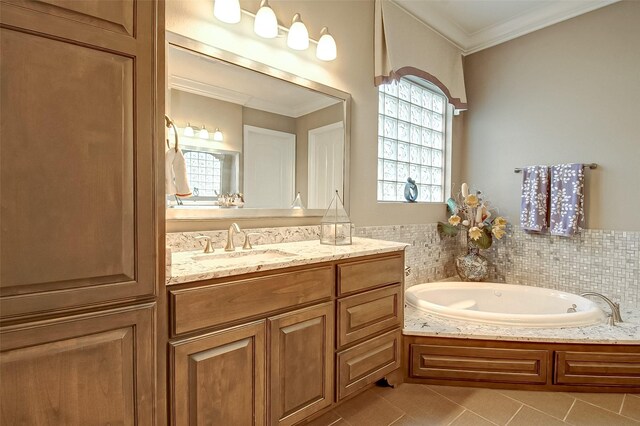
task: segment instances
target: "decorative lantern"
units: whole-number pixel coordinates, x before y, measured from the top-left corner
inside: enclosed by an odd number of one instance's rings
[[[338,193],[337,189],[330,205],[322,219],[321,224],[321,229],[320,240],[321,244],[336,245],[348,245],[352,244],[352,224],[349,217],[346,212],[342,201]]]

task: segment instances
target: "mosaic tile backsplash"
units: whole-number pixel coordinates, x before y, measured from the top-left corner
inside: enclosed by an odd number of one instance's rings
[[[482,253],[491,261],[490,277],[492,281],[551,288],[578,294],[587,291],[595,291],[627,306],[640,306],[640,232],[601,230],[584,230],[581,234],[571,237],[532,234],[524,232],[520,227],[512,227],[507,237]]]
[[[590,291],[599,292],[626,306],[640,306],[640,232],[596,230],[585,230],[579,235],[570,237],[530,234],[523,231],[518,227],[512,227],[507,238],[495,243],[491,249],[481,251],[491,262],[490,277],[491,281],[550,288],[575,293]],[[406,286],[436,281],[455,276],[455,258],[467,250],[463,237],[440,239],[436,224],[417,224],[413,225],[399,225],[356,227],[354,236],[407,243],[406,256],[406,265],[412,269],[406,280]],[[271,243],[300,241],[318,238],[319,226],[252,229],[248,232],[260,232],[252,241],[256,245]],[[196,250],[202,248],[202,241],[195,240],[195,236],[210,235],[215,248],[225,247],[227,230],[167,234],[167,246],[174,251]],[[244,236],[238,235],[234,240],[237,247],[241,247]]]

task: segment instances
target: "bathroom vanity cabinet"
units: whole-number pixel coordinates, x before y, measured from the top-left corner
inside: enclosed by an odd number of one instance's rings
[[[353,395],[401,367],[401,329],[403,321],[403,284],[404,252],[397,251],[378,255],[352,258],[336,261],[168,286],[170,330],[170,423],[175,425],[204,423],[216,418],[216,424],[292,425],[303,421]]]

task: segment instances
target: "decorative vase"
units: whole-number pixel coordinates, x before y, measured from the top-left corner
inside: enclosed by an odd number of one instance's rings
[[[463,281],[470,281],[477,282],[485,280],[488,278],[489,270],[489,262],[485,257],[479,254],[479,248],[470,243],[468,245],[468,254],[457,257],[455,264],[457,273]]]

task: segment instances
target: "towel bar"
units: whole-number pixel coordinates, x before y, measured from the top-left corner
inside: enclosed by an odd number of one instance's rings
[[[588,164],[583,164],[584,166],[589,168],[590,169],[595,169],[598,167],[597,163],[592,163]],[[514,171],[514,173],[521,173],[523,169],[521,168],[515,168]]]

